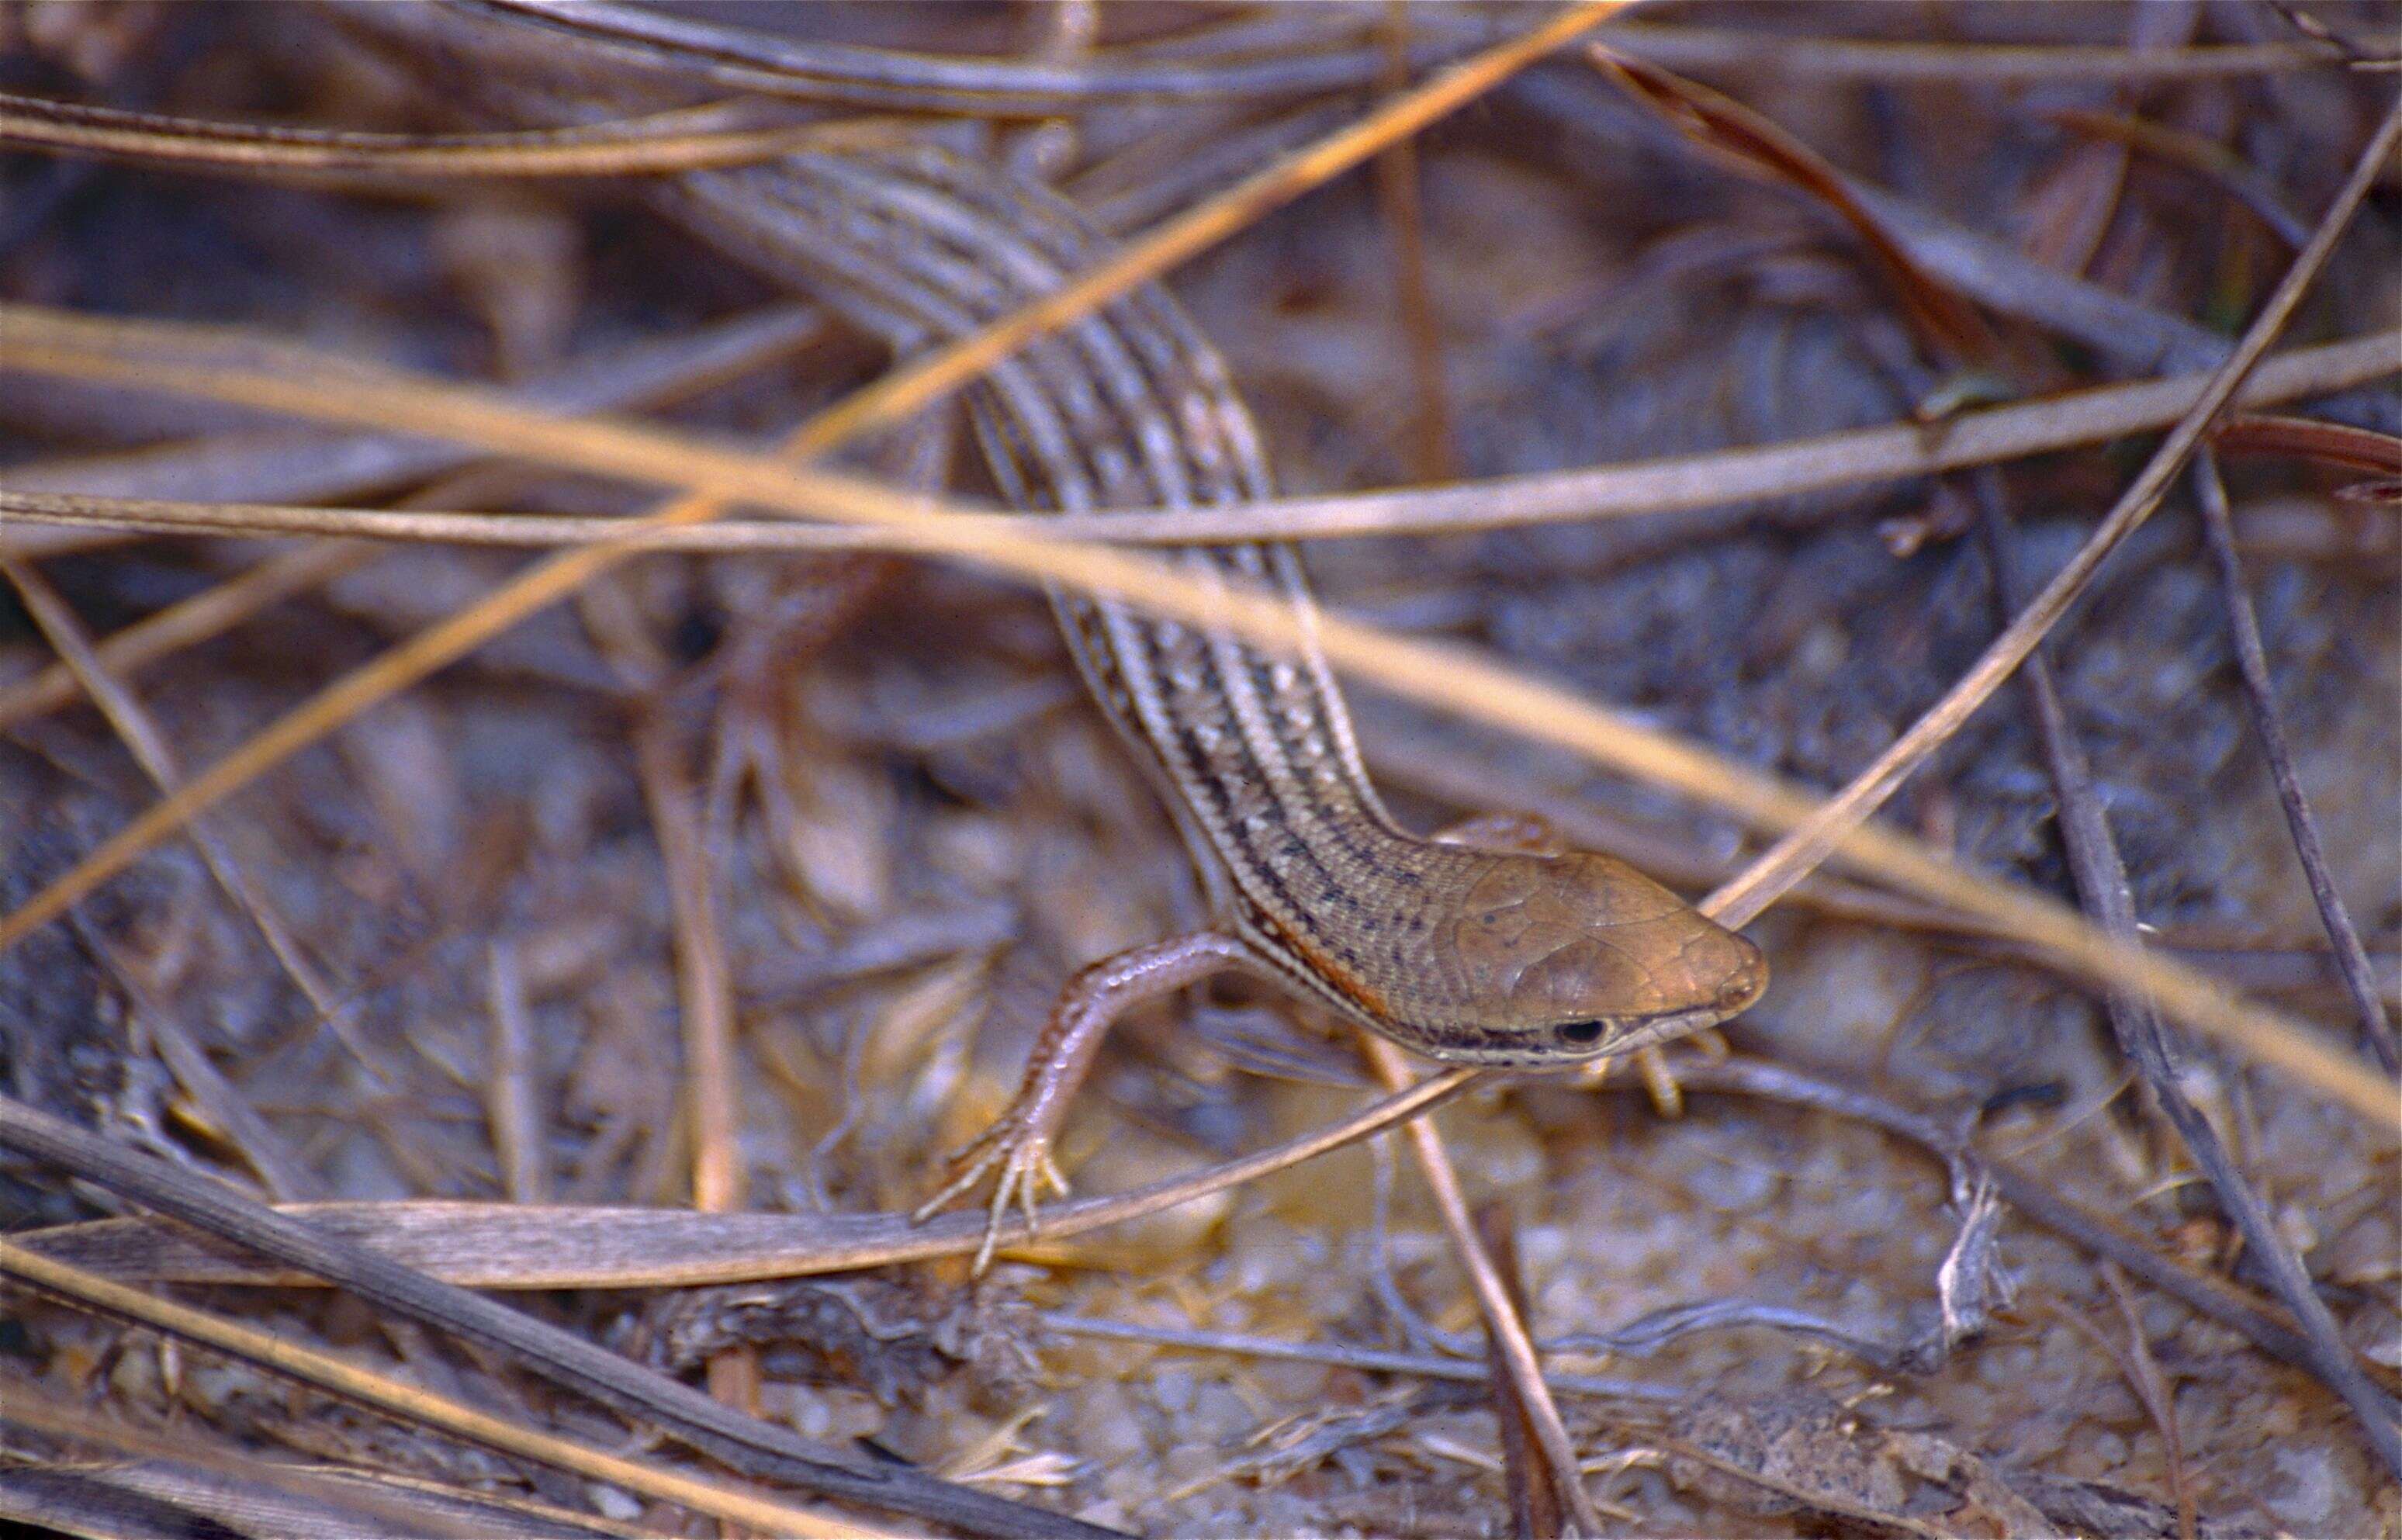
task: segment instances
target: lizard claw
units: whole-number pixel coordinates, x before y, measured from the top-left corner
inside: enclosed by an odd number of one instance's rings
[[[985,1232],[973,1266],[973,1273],[980,1277],[989,1265],[1013,1199],[1024,1215],[1029,1237],[1040,1228],[1036,1206],[1039,1189],[1065,1198],[1070,1188],[1051,1156],[1049,1137],[1025,1121],[1006,1115],[952,1159],[947,1184],[912,1214],[913,1222],[921,1223],[958,1198],[975,1189],[989,1176],[994,1180]]]

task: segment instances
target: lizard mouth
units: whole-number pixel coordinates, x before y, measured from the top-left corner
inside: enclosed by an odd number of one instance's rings
[[[1442,1063],[1538,1070],[1561,1068],[1629,1052],[1718,1024],[1735,1012],[1713,1005],[1644,1016],[1568,1022],[1537,1031],[1490,1031],[1468,1039],[1455,1028],[1423,1035],[1387,1032],[1413,1052]]]
[[[1553,1028],[1553,1057],[1584,1061],[1633,1052],[1722,1023],[1754,1004],[1765,990],[1766,967],[1756,961],[1728,978],[1709,1003],[1646,1015],[1567,1022]]]
[[[1595,1037],[1581,1035],[1593,1024],[1574,1023],[1555,1030],[1567,1054],[1581,1061],[1622,1054],[1666,1041],[1721,1023],[1748,1004],[1752,997],[1746,996],[1738,1003],[1728,1009],[1716,1005],[1623,1020],[1603,1025],[1615,1027]]]

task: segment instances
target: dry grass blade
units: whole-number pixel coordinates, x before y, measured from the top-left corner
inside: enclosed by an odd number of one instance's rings
[[[538,1044],[516,948],[505,941],[495,941],[487,949],[487,1007],[490,1019],[489,1058],[490,1072],[483,1098],[504,1191],[515,1203],[540,1205],[549,1202],[548,1159],[540,1086]]]
[[[733,991],[719,919],[715,879],[710,869],[696,795],[666,718],[654,711],[639,724],[634,735],[638,763],[667,877],[675,921],[680,1011],[685,1057],[687,1114],[692,1123],[694,1204],[706,1213],[741,1208],[745,1188],[738,1138],[740,1123],[733,1053],[734,1022]]]
[[[134,1012],[138,1027],[195,1109],[203,1129],[237,1152],[269,1196],[281,1203],[330,1197],[328,1186],[213,1062],[193,1033],[162,997],[150,970],[87,927],[78,926],[85,944],[103,960]]]
[[[2213,179],[2235,196],[2267,226],[2288,249],[2298,249],[2308,238],[2310,228],[2285,207],[2273,184],[2248,166],[2235,153],[2212,141],[2128,116],[2064,108],[2048,115],[2055,123],[2083,133],[2125,144]]]
[[[1042,529],[1050,537],[1121,543],[1177,544],[1473,532],[1539,524],[1691,512],[1937,474],[2096,443],[2171,425],[2189,408],[2208,381],[2204,372],[2076,391],[1951,418],[1936,431],[1914,419],[1780,444],[1406,489],[1273,500],[1226,508],[1049,516]],[[938,551],[942,546],[894,529],[850,529],[724,518],[700,526],[645,525],[629,519],[437,510],[415,498],[411,511],[97,496],[46,489],[0,490],[0,526],[7,521],[175,533],[299,534],[535,547],[612,543],[650,551],[862,550]],[[2402,370],[2402,334],[2377,334],[2271,354],[2244,383],[2238,403],[2262,405],[2347,389]],[[2313,446],[2367,454],[2375,447],[2340,425],[2314,423]],[[975,529],[979,519],[1015,518],[964,503],[939,504],[951,529]],[[2301,420],[2239,417],[2218,430],[2243,441],[2252,422]]]
[[[0,142],[59,153],[95,155],[250,174],[350,174],[439,178],[608,177],[666,173],[754,163],[809,147],[835,147],[884,142],[900,131],[890,122],[853,120],[762,126],[742,124],[740,108],[710,105],[618,123],[506,133],[426,136],[349,132],[180,118],[0,93]]]
[[[467,453],[449,445],[366,433],[343,441],[270,433],[243,436],[233,445],[209,438],[113,461],[116,475],[99,474],[103,483],[134,494],[152,487],[270,485],[291,495],[329,496],[458,464]],[[821,317],[808,306],[780,305],[656,343],[572,364],[527,387],[527,394],[555,407],[594,408],[670,399],[770,363],[820,334]],[[128,677],[179,651],[224,633],[277,604],[357,571],[381,555],[372,544],[328,542],[277,557],[206,592],[170,605],[98,644],[94,653],[105,667]],[[62,663],[0,689],[0,728],[68,704],[80,690],[73,672]],[[438,478],[402,501],[400,510],[432,507],[506,485],[506,473],[472,470]],[[56,481],[89,488],[95,468],[90,461],[51,461],[10,468],[9,481],[36,491]],[[0,551],[22,546],[22,540],[0,527]]]
[[[1294,1362],[1315,1363],[1372,1372],[1402,1373],[1468,1383],[1489,1382],[1489,1367],[1431,1353],[1402,1353],[1345,1345],[1295,1343],[1255,1334],[1182,1329],[1075,1316],[1058,1312],[1045,1312],[1041,1319],[1047,1328],[1067,1334]],[[1647,1384],[1586,1376],[1555,1374],[1546,1377],[1554,1393],[1609,1397],[1644,1405],[1672,1398],[1673,1394]]]
[[[356,1237],[434,1276],[469,1287],[678,1286],[811,1275],[974,1254],[986,1238],[984,1216],[952,1211],[916,1224],[902,1215],[738,1213],[707,1217],[682,1210],[427,1203],[356,1204],[296,1205],[290,1212],[337,1237]],[[1157,1213],[1314,1160],[1433,1108],[1482,1078],[1472,1071],[1456,1070],[1417,1082],[1327,1126],[1255,1153],[1125,1192],[1055,1203],[1041,1211],[1043,1236],[1065,1238]],[[302,1268],[228,1254],[223,1247],[191,1244],[179,1230],[113,1220],[63,1228],[44,1240],[62,1256],[137,1277],[308,1286],[322,1281]],[[1022,1220],[1010,1218],[1000,1234],[1003,1244],[1028,1237]]]
[[[7,483],[20,491],[67,491],[136,497],[171,494],[186,498],[332,499],[354,495],[456,469],[475,455],[462,447],[369,429],[345,433],[286,429],[207,436],[109,455],[44,459],[10,465]],[[513,398],[555,412],[589,412],[663,405],[758,371],[802,351],[827,334],[823,312],[806,304],[776,304],[633,345],[582,353],[511,389]],[[176,342],[156,341],[180,361],[246,366],[287,355],[276,337],[235,327],[180,327]],[[321,357],[317,368],[336,372],[341,364]]]
[[[317,1540],[369,1533],[405,1533],[446,1540],[561,1540],[588,1533],[648,1536],[643,1531],[595,1523],[591,1519],[503,1497],[399,1478],[382,1479],[329,1464],[310,1465],[263,1457],[209,1437],[186,1423],[171,1437],[126,1423],[82,1401],[12,1373],[0,1375],[0,1402],[7,1425],[62,1441],[68,1450],[105,1451],[115,1460],[89,1469],[91,1479],[117,1492],[137,1494],[175,1508],[174,1521],[153,1533],[94,1526],[92,1533],[187,1537],[213,1533],[205,1525],[213,1519],[229,1533],[272,1533],[283,1540]],[[53,1516],[0,1507],[0,1516],[80,1533]],[[0,1477],[0,1506],[20,1495],[24,1466]]]
[[[1415,140],[1404,137],[1381,153],[1374,162],[1378,200],[1392,243],[1397,296],[1396,320],[1409,363],[1413,406],[1407,433],[1414,480],[1430,484],[1456,482],[1460,474],[1443,367],[1443,340],[1427,271],[1424,215]],[[1405,83],[1409,19],[1399,0],[1387,0],[1381,30],[1387,59],[1387,89],[1398,89]]]
[[[2175,1410],[2173,1388],[2161,1371],[2147,1340],[2145,1327],[2133,1295],[2120,1270],[2105,1262],[2101,1269],[2127,1333],[2127,1354],[2132,1382],[2168,1447],[2171,1492],[2177,1511],[2179,1540],[2195,1540],[2196,1514],[2190,1477]]]
[[[2221,423],[2212,434],[2212,447],[2221,454],[2293,456],[2325,464],[2387,476],[2402,475],[2402,437],[2350,425],[2284,416],[2249,414],[2231,417]]]
[[[835,1537],[892,1533],[668,1469],[631,1460],[534,1430],[199,1310],[175,1304],[0,1240],[0,1272],[77,1305],[173,1335],[396,1417],[478,1444],[772,1533]]]
[[[920,1228],[886,1216],[742,1214],[703,1217],[683,1210],[554,1207],[534,1212],[515,1204],[338,1202],[294,1206],[292,1212],[449,1282],[473,1287],[532,1290],[675,1286],[822,1274],[973,1252],[982,1241],[981,1222],[972,1215],[940,1216]],[[2298,1367],[2309,1368],[2311,1348],[2267,1304],[2216,1275],[2195,1271],[2158,1253],[2114,1218],[2069,1200],[2007,1160],[1973,1156],[2015,1210]],[[1309,1160],[1429,1110],[1482,1076],[1456,1071],[1426,1079],[1302,1139],[1142,1189],[1058,1203],[1043,1211],[1044,1234],[1058,1238],[1136,1218]],[[272,1262],[234,1255],[146,1217],[64,1225],[21,1237],[28,1248],[117,1279],[306,1288],[320,1280]],[[1866,1121],[1951,1162],[1965,1153],[1954,1134],[1928,1118],[1780,1065],[1741,1057],[1679,1067],[1687,1091],[1758,1096]]]
[[[1291,93],[1361,84],[1374,77],[1378,61],[1369,48],[1339,47],[1361,29],[1330,7],[1328,17],[1270,17],[1227,23],[1183,36],[1175,46],[1102,49],[1071,61],[930,53],[791,37],[608,0],[490,0],[493,10],[544,25],[561,40],[621,59],[632,56],[659,74],[767,94],[1006,117],[1089,108],[1113,98],[1181,99]],[[1312,43],[1338,45],[1331,51],[1312,52]]]
[[[1229,587],[1215,590],[1116,553],[1049,538],[1036,522],[955,528],[934,503],[868,484],[612,420],[559,419],[513,406],[492,394],[354,366],[343,371],[338,394],[302,379],[214,367],[183,369],[126,347],[117,326],[20,310],[8,312],[19,365],[201,394],[333,420],[402,427],[597,473],[711,489],[634,526],[697,522],[715,514],[718,498],[756,502],[792,513],[904,529],[1001,570],[1062,581],[1122,597],[1171,617],[1227,627],[1263,646],[1291,650],[1313,639],[1336,667],[1408,697],[1579,751],[1612,767],[1714,803],[1764,828],[1798,827],[1818,804],[1805,793],[1457,648],[1411,641],[1328,614],[1305,639],[1282,603]],[[1918,840],[1846,818],[1836,846],[1861,873],[2008,928],[2080,975],[2147,994],[2171,1014],[2339,1098],[2379,1130],[2392,1127],[2393,1086],[2277,1013],[2239,1003],[2202,973],[2114,942],[2053,900],[1967,873]],[[0,922],[0,950],[51,918],[187,819],[351,716],[448,663],[624,557],[625,547],[574,550],[546,561],[470,610],[439,623],[279,719],[105,842],[69,873]],[[1768,889],[1757,867],[1714,901],[1746,924]],[[1776,892],[1802,874],[1798,863],[1777,874]]]

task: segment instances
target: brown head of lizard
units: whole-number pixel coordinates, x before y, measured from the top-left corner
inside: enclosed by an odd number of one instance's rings
[[[1384,1018],[1370,1024],[1418,1052],[1442,1061],[1542,1067],[1624,1052],[1718,1024],[1751,1006],[1766,987],[1769,966],[1756,944],[1700,914],[1671,891],[1622,862],[1598,855],[1445,851],[1450,859],[1429,863],[1418,917],[1425,921],[1392,956],[1394,987],[1383,993]]]

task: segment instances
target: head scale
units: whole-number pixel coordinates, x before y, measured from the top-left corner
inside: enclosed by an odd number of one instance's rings
[[[1767,985],[1767,962],[1752,942],[1705,917],[1664,887],[1622,862],[1589,853],[1554,856],[1484,854],[1451,900],[1429,940],[1468,988],[1439,1013],[1450,1020],[1403,1024],[1402,1040],[1438,1059],[1538,1066],[1591,1059],[1662,1041],[1721,1022],[1752,1005]]]

